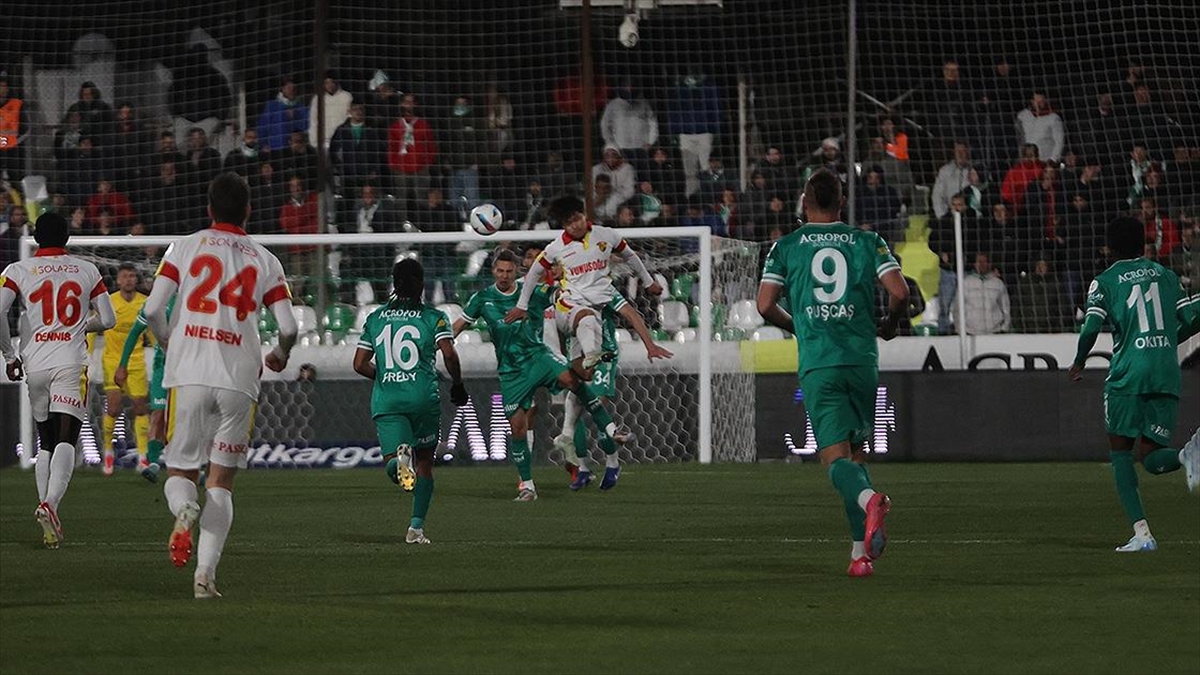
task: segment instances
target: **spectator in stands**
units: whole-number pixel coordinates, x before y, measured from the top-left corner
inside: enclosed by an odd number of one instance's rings
[[[386,298],[390,271],[394,256],[394,247],[389,244],[343,246],[340,272],[342,281],[347,283],[343,288],[343,296],[348,300],[355,297],[354,288],[360,282],[367,282],[372,288],[374,299]],[[342,215],[338,227],[339,232],[374,233],[386,233],[400,231],[390,200],[379,198],[377,189],[371,182],[358,187],[358,198],[352,201],[351,213]]]
[[[1001,198],[1009,204],[1014,216],[1019,216],[1025,201],[1025,194],[1030,184],[1036,181],[1040,176],[1045,167],[1044,163],[1040,161],[1038,146],[1030,143],[1022,146],[1022,160],[1007,171],[1001,186]]]
[[[88,200],[86,208],[87,219],[89,226],[95,228],[101,211],[108,211],[114,227],[119,230],[124,230],[132,225],[135,215],[129,199],[125,194],[114,189],[112,181],[107,178],[101,178],[98,183],[95,192]]]
[[[712,210],[722,220],[727,236],[735,238],[746,238],[739,231],[738,207],[736,199],[736,191],[731,187],[726,187],[719,196],[718,201],[712,205]]]
[[[1038,179],[1027,191],[1023,209],[1020,215],[1026,235],[1024,243],[1029,251],[1040,251],[1051,260],[1057,260],[1058,252],[1065,242],[1060,230],[1067,206],[1058,177],[1059,170],[1055,166],[1051,165],[1046,167]]]
[[[994,187],[983,178],[983,173],[978,167],[972,166],[968,173],[968,184],[962,192],[966,200],[967,208],[975,218],[984,219],[990,217],[992,204],[999,200]]]
[[[1103,253],[1105,225],[1111,219],[1098,215],[1091,205],[1086,192],[1074,192],[1068,196],[1068,203],[1059,233],[1063,240],[1059,248],[1058,267],[1066,284],[1067,308],[1083,307],[1084,297],[1084,284],[1102,270]]]
[[[1030,90],[1021,77],[1013,73],[1012,60],[1003,54],[994,59],[992,68],[986,77],[978,99],[981,107],[981,130],[977,135],[982,142],[981,152],[977,153],[990,174],[997,175],[1007,169],[1017,158],[1017,152],[1020,145],[1014,124],[1016,117],[1025,104],[1025,92]]]
[[[1180,208],[1200,203],[1200,149],[1192,150],[1186,141],[1176,142],[1173,152],[1173,160],[1169,166],[1168,195],[1173,208]]]
[[[961,214],[964,252],[968,255],[978,250],[981,233],[979,225],[967,208],[966,198],[960,193],[951,198],[950,207],[945,216],[932,223],[929,239],[929,249],[938,256],[939,265],[938,310],[938,329],[941,334],[950,334],[951,310],[957,290],[956,262],[956,243],[954,225],[954,214]]]
[[[900,238],[899,234],[902,230],[899,218],[901,203],[899,197],[891,186],[886,184],[882,170],[877,166],[872,165],[867,170],[866,177],[856,194],[856,213],[859,224],[863,229],[873,230],[881,234],[887,242],[895,242]]]
[[[596,201],[595,206],[598,215],[603,211],[609,219],[615,217],[618,206],[626,202],[633,197],[636,191],[636,173],[634,167],[626,162],[619,148],[608,146],[604,148],[603,161],[593,166],[591,174],[595,177],[606,175],[610,178],[612,191],[603,205]]]
[[[542,229],[540,226],[547,221],[547,210],[549,205],[546,194],[539,178],[532,178],[528,184],[524,200],[524,208],[525,218],[519,222],[518,226],[520,230]]]
[[[664,203],[658,194],[652,181],[644,180],[639,183],[636,199],[640,221],[640,224],[646,226],[655,225],[655,221],[661,216]]]
[[[69,225],[70,231],[74,235],[85,235],[86,217],[86,211],[84,207],[80,206],[75,208],[70,211]]]
[[[318,198],[316,193],[310,189],[303,176],[293,173],[288,179],[288,197],[279,210],[279,230],[287,234],[317,234],[319,230],[318,219]],[[309,245],[289,245],[286,250],[287,254],[287,261],[284,267],[294,279],[291,284],[294,295],[298,298],[303,297],[310,281],[319,281],[321,270],[317,247]]]
[[[201,186],[206,190],[209,183],[221,171],[221,158],[219,153],[208,145],[207,134],[200,127],[192,127],[188,133],[188,149],[184,166],[185,179],[194,185]]]
[[[368,85],[370,95],[367,104],[367,118],[370,126],[387,131],[391,127],[399,113],[399,105],[401,93],[397,92],[386,74],[381,70],[376,70]]]
[[[795,217],[788,207],[787,203],[782,195],[776,194],[771,197],[766,215],[761,222],[754,228],[752,236],[755,241],[775,241],[791,232],[795,223]]]
[[[85,234],[92,236],[115,236],[128,234],[128,229],[117,225],[113,212],[107,208],[101,208],[94,217],[89,217],[85,224]]]
[[[671,159],[667,149],[658,145],[652,149],[650,160],[645,175],[647,179],[654,187],[656,195],[665,202],[673,204],[681,203],[684,193],[684,176],[678,167]]]
[[[1166,179],[1159,164],[1152,164],[1143,175],[1140,190],[1136,185],[1131,194],[1131,199],[1135,204],[1146,198],[1153,199],[1160,210],[1167,213],[1171,212],[1174,205],[1170,200],[1170,189],[1164,184]]]
[[[1106,222],[1116,215],[1116,210],[1114,197],[1111,187],[1103,178],[1103,168],[1100,161],[1092,156],[1081,160],[1082,167],[1072,182],[1064,186],[1065,193],[1071,198],[1075,195],[1081,195],[1084,199],[1088,206],[1088,211],[1100,220]]]
[[[215,130],[220,121],[228,118],[232,106],[229,84],[224,75],[211,65],[208,47],[201,44],[193,44],[183,59],[183,65],[174,71],[169,97],[171,114],[179,119],[175,123],[175,129],[187,129],[193,127],[200,127],[210,132]]]
[[[1024,269],[1028,251],[1021,250],[1019,232],[1016,222],[1007,203],[1003,201],[997,201],[991,205],[989,218],[981,229],[979,244],[983,249],[993,252],[994,265],[1004,278],[1014,279],[1019,271]]]
[[[552,149],[546,156],[546,161],[539,174],[538,179],[543,197],[547,203],[555,197],[565,193],[581,194],[577,180],[567,172],[562,153]]]
[[[323,93],[321,97],[324,101],[325,111],[322,148],[327,150],[331,144],[334,133],[348,118],[350,107],[353,101],[353,94],[341,88],[339,82],[331,71],[327,71],[323,83]],[[319,146],[318,139],[318,96],[314,95],[310,102],[308,118],[308,137],[309,145],[315,148]]]
[[[943,61],[941,77],[925,92],[923,110],[926,122],[925,128],[939,143],[935,144],[930,159],[934,166],[945,157],[951,154],[951,150],[958,141],[969,141],[973,136],[975,129],[974,97],[962,81],[959,64],[956,59],[950,58]]]
[[[1140,202],[1140,215],[1145,225],[1145,235],[1147,244],[1146,253],[1148,257],[1165,265],[1169,265],[1170,257],[1180,245],[1181,239],[1179,227],[1167,214],[1161,212],[1154,198],[1142,198]]]
[[[249,128],[243,134],[241,143],[224,158],[223,169],[227,171],[232,171],[247,179],[258,173],[258,166],[264,159],[258,139],[257,129]]]
[[[68,114],[55,132],[53,141],[54,147],[54,156],[61,171],[65,163],[74,158],[79,148],[79,142],[83,136],[82,127],[82,116],[78,111]]]
[[[1062,155],[1065,143],[1065,132],[1062,119],[1051,107],[1049,101],[1044,92],[1035,89],[1031,98],[1029,107],[1019,113],[1017,117],[1017,123],[1021,144],[1037,144],[1039,151],[1039,157],[1048,162],[1058,162]]]
[[[630,204],[626,204],[619,207],[614,222],[614,226],[620,228],[626,228],[640,226],[634,209]]]
[[[8,204],[5,210],[0,212],[0,269],[20,259],[20,238],[29,234],[27,216],[24,206],[16,204]],[[7,321],[0,320],[0,329],[6,329]]]
[[[1148,143],[1147,149],[1151,156],[1159,158],[1165,157],[1182,132],[1178,122],[1164,110],[1162,105],[1154,101],[1149,85],[1140,81],[1133,89],[1132,104],[1123,111],[1128,136],[1135,139],[1141,139]]]
[[[1065,332],[1070,329],[1071,322],[1062,302],[1062,289],[1047,260],[1040,258],[1033,263],[1031,273],[1020,275],[1017,284],[1017,297],[1014,321],[1016,331],[1022,333],[1042,333]]]
[[[95,147],[94,139],[90,136],[84,135],[80,137],[78,149],[64,163],[64,175],[67,195],[72,204],[84,204],[86,200],[108,169],[108,163],[101,150]]]
[[[439,282],[445,297],[453,297],[455,293],[455,279],[462,270],[458,265],[455,243],[440,243],[438,244],[424,244],[417,247],[426,270],[426,287],[429,298],[433,298]],[[424,232],[461,232],[463,228],[463,221],[453,207],[444,200],[442,189],[432,186],[428,191],[424,202],[417,208],[415,217],[417,226]]]
[[[506,223],[524,223],[527,214],[524,197],[528,191],[529,182],[522,171],[518,168],[515,156],[510,153],[505,153],[500,160],[500,166],[488,173],[486,197],[500,209]],[[458,222],[465,222],[468,216],[464,213]]]
[[[617,209],[622,202],[614,201],[613,196],[612,178],[607,173],[594,174],[592,202],[594,215],[601,222],[611,221],[615,219]]]
[[[155,235],[176,235],[189,234],[194,231],[195,218],[199,216],[200,206],[196,191],[188,188],[178,174],[178,165],[170,155],[162,156],[161,161],[157,167],[155,176],[148,187],[141,192],[138,201],[138,210],[149,222]]]
[[[615,90],[615,97],[607,103],[600,121],[600,132],[606,146],[614,146],[620,149],[624,157],[639,171],[645,170],[649,159],[649,150],[658,140],[659,134],[657,117],[650,103],[636,92],[630,79],[626,78]]]
[[[113,161],[113,177],[119,189],[128,192],[138,189],[145,178],[146,168],[142,158],[148,154],[150,142],[139,126],[135,111],[131,104],[126,102],[119,105],[117,109],[116,129],[111,154]]]
[[[1200,220],[1193,219],[1191,210],[1183,210],[1179,212],[1180,245],[1171,256],[1170,267],[1179,274],[1185,289],[1189,294],[1200,293]]]
[[[25,174],[25,150],[31,129],[28,109],[23,99],[16,95],[11,86],[10,78],[7,72],[0,70],[0,180],[5,178],[12,184],[18,184]]]
[[[377,185],[382,177],[386,150],[386,143],[383,131],[367,124],[366,107],[363,103],[353,103],[349,109],[349,118],[336,129],[331,140],[329,157],[339,194],[352,194],[368,184]]]
[[[771,199],[774,194],[768,187],[768,181],[765,174],[756,169],[752,174],[747,188],[738,199],[741,206],[743,224],[752,228],[763,221],[767,213]]]
[[[964,303],[963,318],[967,335],[984,335],[1010,331],[1011,326],[1010,301],[1006,285],[992,269],[989,253],[980,252],[975,255],[973,272],[965,276],[962,290]],[[957,319],[957,306],[954,311]]]
[[[315,188],[318,159],[315,149],[307,143],[307,131],[295,131],[290,134],[288,146],[282,151],[272,153],[271,160],[277,170],[283,175],[287,176],[298,175],[304,179],[308,188]]]
[[[721,159],[715,156],[710,156],[707,169],[698,175],[700,187],[699,193],[706,204],[712,204],[720,201],[722,193],[727,189],[738,189],[738,180],[734,172],[725,168]]]
[[[698,175],[709,163],[715,135],[719,133],[721,121],[721,108],[718,88],[701,72],[694,70],[684,76],[670,91],[668,123],[671,133],[677,135],[682,159],[686,196],[691,196],[699,190]]]
[[[277,175],[273,164],[268,157],[258,164],[258,171],[248,178],[251,190],[251,212],[248,230],[256,234],[279,233],[278,209],[285,196],[287,187]]]
[[[260,143],[267,152],[282,151],[289,145],[291,135],[295,132],[307,133],[309,125],[309,109],[303,105],[298,96],[295,81],[290,76],[284,78],[276,97],[266,103],[259,116],[257,128]]]
[[[790,168],[786,165],[781,148],[777,145],[769,145],[763,157],[757,164],[755,170],[763,176],[765,181],[764,190],[770,193],[791,191],[795,186],[793,182]]]
[[[969,144],[961,140],[954,143],[953,158],[938,170],[932,193],[932,206],[935,217],[944,218],[950,209],[950,200],[954,195],[959,194],[969,185],[969,173],[972,167],[970,148]]]
[[[805,185],[809,177],[819,168],[826,168],[840,176],[845,181],[847,174],[843,156],[840,150],[840,141],[833,137],[823,139],[819,153],[810,157],[806,165],[801,165],[800,186]]]
[[[895,120],[890,116],[882,116],[878,124],[879,134],[884,141],[886,153],[898,161],[907,163],[910,159],[908,145],[908,134],[899,128]]]
[[[438,147],[431,127],[426,120],[417,116],[417,99],[413,93],[402,95],[400,107],[401,115],[389,130],[388,147],[388,163],[391,170],[401,220],[406,220],[409,209],[426,196],[429,189],[429,168],[437,161]]]
[[[511,151],[513,144],[513,133],[512,129],[513,113],[513,108],[507,95],[499,91],[499,86],[494,82],[490,82],[485,93],[485,104],[486,122],[490,144],[489,152],[497,156],[503,156]]]
[[[901,162],[886,151],[886,143],[882,136],[876,136],[871,139],[867,156],[863,164],[869,166],[877,166],[882,170],[884,182],[895,189],[902,202],[906,205],[910,203],[914,184],[911,170],[907,162]]]
[[[174,132],[167,130],[160,133],[153,157],[152,156],[151,160],[156,168],[161,161],[168,159],[181,165],[187,160],[178,147]]]
[[[470,99],[460,95],[455,100],[450,112],[444,147],[443,158],[450,175],[448,196],[451,204],[459,211],[460,218],[465,221],[470,210],[480,202],[480,168],[487,160],[488,139],[484,121],[475,114]]]
[[[679,226],[693,226],[708,227],[715,236],[727,236],[724,223],[719,216],[706,208],[699,197],[694,197],[689,200],[686,211],[686,215],[679,219]]]
[[[110,105],[104,101],[100,91],[92,81],[86,81],[81,85],[78,95],[78,100],[69,107],[66,114],[67,119],[74,113],[79,113],[81,122],[82,134],[93,138],[94,142],[100,145],[106,145],[111,142],[111,136],[114,131],[114,118],[113,111]]]
[[[1095,158],[1111,171],[1120,168],[1124,161],[1122,147],[1128,141],[1124,136],[1127,132],[1113,103],[1113,95],[1106,90],[1097,95],[1095,105],[1088,108],[1076,125],[1080,131],[1072,137],[1077,137],[1079,146],[1087,156]]]
[[[1123,175],[1124,181],[1125,200],[1128,207],[1137,209],[1138,205],[1137,200],[1144,187],[1144,175],[1151,170],[1153,165],[1145,142],[1140,140],[1133,143]]]

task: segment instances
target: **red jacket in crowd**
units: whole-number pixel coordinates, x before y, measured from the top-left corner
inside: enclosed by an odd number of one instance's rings
[[[282,231],[288,234],[318,234],[318,198],[316,192],[307,192],[304,202],[300,203],[289,197],[285,204],[281,207],[279,214],[279,224]],[[316,246],[288,246],[288,252],[294,254],[315,250]]]
[[[1162,215],[1145,219],[1145,238],[1150,249],[1151,255],[1161,262],[1165,261],[1167,256],[1171,255],[1181,242],[1179,227],[1167,215]]]
[[[89,198],[85,212],[88,223],[94,226],[99,219],[101,212],[106,209],[110,211],[113,225],[118,228],[126,228],[132,225],[135,217],[134,211],[129,200],[123,193],[114,191],[106,193],[97,192]]]
[[[415,118],[409,123],[402,116],[390,128],[388,142],[388,165],[394,173],[415,174],[433,164],[438,154],[438,148],[429,123],[422,118]],[[408,132],[411,124],[411,136],[406,143]]]
[[[1012,167],[1004,177],[1001,187],[1001,196],[1004,201],[1009,204],[1015,214],[1019,213],[1024,203],[1025,194],[1028,188],[1032,183],[1040,178],[1044,168],[1044,164],[1038,160],[1029,159],[1021,161]]]

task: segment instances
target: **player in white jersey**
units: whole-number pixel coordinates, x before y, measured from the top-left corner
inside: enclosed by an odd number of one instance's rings
[[[551,224],[563,227],[562,234],[548,244],[527,273],[517,305],[504,319],[509,323],[525,318],[533,291],[547,273],[557,265],[563,276],[559,298],[556,303],[556,321],[560,332],[574,336],[579,347],[571,355],[573,363],[579,358],[583,361],[575,364],[586,378],[590,380],[591,371],[603,357],[600,311],[614,299],[617,293],[610,278],[610,259],[615,256],[630,266],[648,292],[653,295],[660,295],[663,289],[651,276],[640,258],[627,244],[616,229],[591,224],[586,218],[583,202],[575,196],[565,195],[555,199],[547,210]]]
[[[43,541],[47,547],[56,549],[64,536],[57,510],[74,470],[76,446],[83,419],[87,389],[86,370],[87,353],[85,333],[107,331],[117,320],[106,287],[96,266],[69,254],[65,248],[69,235],[68,223],[58,214],[46,213],[39,218],[34,235],[39,247],[34,257],[10,264],[0,275],[0,351],[5,359],[8,379],[16,381],[26,376],[40,443],[35,466],[39,503],[34,515],[43,528]],[[18,298],[24,306],[20,321],[21,357],[16,357],[5,319]],[[88,315],[89,304],[96,312]]]
[[[215,586],[216,570],[233,518],[232,486],[237,469],[244,467],[264,359],[257,330],[258,308],[269,307],[279,324],[279,343],[265,358],[266,366],[277,373],[285,367],[298,332],[283,267],[273,254],[250,238],[242,228],[250,215],[249,189],[244,179],[230,171],[213,179],[208,190],[210,227],[176,241],[165,253],[144,310],[148,323],[167,354],[162,385],[168,389],[168,437],[165,456],[170,472],[163,490],[176,523],[169,540],[170,559],[178,568],[188,564],[193,549],[192,528],[198,520],[200,528],[193,588],[196,599],[221,597]],[[200,511],[197,487],[201,466],[208,461],[205,507]],[[178,293],[179,299],[167,323],[166,305]]]

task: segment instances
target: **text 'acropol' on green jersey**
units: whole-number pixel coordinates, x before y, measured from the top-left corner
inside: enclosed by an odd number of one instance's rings
[[[372,398],[372,417],[389,414],[419,412],[439,403],[438,376],[435,365],[438,341],[453,338],[448,320],[444,313],[430,305],[394,305],[390,303],[373,311],[366,320],[358,348],[372,351],[375,357],[376,375]]]
[[[875,285],[877,277],[900,268],[886,243],[876,232],[864,231],[836,221],[828,224],[807,224],[776,242],[767,256],[761,282],[784,286],[798,344],[800,376],[818,367],[878,365],[875,313]]]

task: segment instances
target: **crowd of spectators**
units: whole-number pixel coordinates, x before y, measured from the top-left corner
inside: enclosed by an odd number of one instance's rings
[[[1200,152],[1194,130],[1166,113],[1139,63],[1078,111],[1061,112],[1048,92],[1021,76],[1007,58],[999,58],[979,81],[968,81],[956,60],[947,60],[934,84],[920,91],[909,110],[886,110],[861,127],[855,166],[847,166],[842,137],[830,137],[795,161],[783,143],[766,138],[742,181],[728,152],[735,141],[718,137],[732,104],[708,75],[692,72],[651,93],[629,78],[598,86],[597,157],[588,186],[558,149],[525,166],[509,97],[493,83],[480,98],[463,91],[446,111],[427,117],[419,93],[401,91],[383,70],[366,82],[345,86],[330,72],[318,94],[305,99],[296,80],[283,78],[274,97],[249,115],[248,129],[227,121],[212,137],[198,126],[177,140],[173,125],[152,124],[127,102],[112,104],[92,82],[85,82],[55,129],[47,208],[62,211],[79,234],[184,234],[205,222],[204,195],[209,180],[223,169],[239,172],[252,185],[251,233],[317,233],[325,202],[330,232],[457,231],[474,205],[490,200],[501,208],[509,229],[544,228],[544,206],[558,193],[590,194],[597,220],[621,227],[706,226],[718,235],[767,244],[797,227],[802,183],[814,169],[825,166],[854,181],[857,224],[898,243],[915,234],[913,216],[928,212],[928,245],[940,264],[938,328],[951,331],[956,289],[954,220],[961,217],[968,267],[966,324],[971,332],[1061,330],[1073,327],[1087,281],[1108,263],[1103,226],[1117,214],[1130,214],[1146,223],[1146,255],[1174,268],[1199,287],[1196,206]],[[20,143],[1,143],[0,257],[10,259],[29,218],[22,205]],[[0,126],[29,124],[9,77],[0,73]],[[318,273],[313,251],[289,246],[285,263],[299,276]],[[565,120],[577,114],[580,94],[566,77],[554,94]],[[343,269],[371,278],[383,271],[365,253],[344,256]]]

